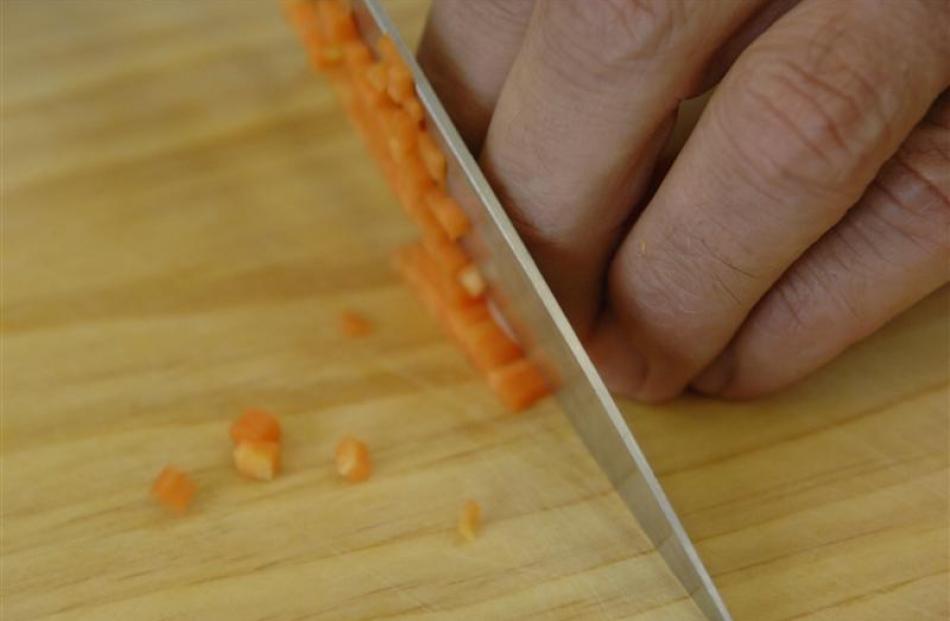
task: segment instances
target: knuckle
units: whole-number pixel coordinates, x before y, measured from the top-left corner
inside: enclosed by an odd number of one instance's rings
[[[540,5],[546,9],[545,22],[551,25],[551,42],[559,51],[589,70],[610,71],[652,59],[671,47],[687,24],[690,14],[685,0],[557,0]]]
[[[902,149],[889,163],[886,169],[872,186],[884,200],[885,208],[878,214],[889,227],[918,246],[950,262],[950,171],[950,154],[944,149],[937,149],[922,156]],[[940,129],[945,146],[950,144],[950,129]]]
[[[728,127],[742,128],[732,139],[742,160],[758,173],[766,175],[771,186],[793,184],[796,190],[820,194],[855,191],[856,171],[866,164],[866,154],[873,152],[877,144],[888,139],[888,115],[881,112],[874,85],[880,82],[872,63],[864,55],[855,53],[855,45],[829,41],[826,45],[819,40],[806,54],[768,49],[751,50],[732,78],[736,99],[730,109],[719,111]]]

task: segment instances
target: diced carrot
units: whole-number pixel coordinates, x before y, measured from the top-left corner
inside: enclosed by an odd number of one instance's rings
[[[487,287],[485,281],[477,267],[473,264],[469,264],[458,272],[457,278],[459,282],[469,295],[474,298],[482,296],[485,292]]]
[[[363,442],[351,437],[346,437],[339,442],[336,448],[335,457],[337,472],[350,482],[358,482],[366,480],[372,473],[372,464],[367,446]]]
[[[280,467],[280,444],[272,441],[262,441],[246,440],[238,443],[233,450],[233,459],[236,470],[244,476],[257,480],[272,480],[278,472]]]
[[[364,72],[373,62],[373,55],[369,48],[360,40],[346,41],[340,46],[343,54],[344,63],[351,76]]]
[[[313,68],[319,71],[323,71],[341,64],[343,60],[343,51],[339,45],[333,44],[317,46],[310,50],[310,58]]]
[[[425,113],[420,101],[413,95],[402,102],[402,106],[412,120],[420,126],[423,124],[425,117]]]
[[[437,318],[441,318],[447,308],[442,301],[441,296],[435,285],[429,281],[421,271],[419,261],[412,257],[414,253],[421,252],[421,248],[414,246],[407,246],[397,250],[394,256],[394,264],[397,270],[403,278],[410,286],[432,315]]]
[[[372,87],[382,94],[386,91],[387,84],[386,71],[386,67],[380,62],[376,62],[366,69],[366,78]]]
[[[398,166],[399,188],[397,195],[406,211],[425,232],[433,232],[439,230],[439,224],[432,215],[427,213],[425,199],[426,194],[431,186],[431,181],[418,158],[411,154]]]
[[[450,335],[461,345],[463,336],[475,325],[492,319],[487,305],[483,300],[477,303],[465,306],[447,306],[443,307],[443,314],[447,329]]]
[[[340,328],[344,335],[351,338],[355,338],[365,336],[372,333],[373,329],[372,323],[362,315],[354,311],[346,310],[340,315]]]
[[[358,35],[356,25],[352,14],[348,8],[334,0],[319,0],[318,5],[318,12],[322,26],[323,32],[328,41],[339,43],[356,39]]]
[[[409,70],[401,62],[398,64],[393,64],[389,66],[387,74],[387,92],[389,96],[394,102],[401,103],[408,101],[414,94],[414,84],[412,76]]]
[[[168,465],[160,472],[151,489],[151,493],[157,502],[169,509],[179,514],[183,514],[187,509],[197,490],[196,484],[184,473],[173,466]]]
[[[485,372],[501,368],[523,356],[521,349],[493,319],[488,319],[462,328],[458,335],[461,345],[477,368]]]
[[[469,219],[456,202],[443,191],[435,188],[426,193],[426,201],[428,208],[450,239],[456,240],[468,233],[471,225]]]
[[[380,55],[388,65],[402,64],[402,59],[394,42],[389,36],[384,34],[379,37],[376,46]]]
[[[417,139],[416,125],[402,108],[394,108],[387,111],[383,119],[387,135],[390,154],[397,164],[401,164],[407,160],[415,147]]]
[[[230,436],[235,444],[246,441],[256,441],[279,442],[281,438],[281,430],[279,422],[275,416],[263,410],[251,408],[245,411],[232,425],[230,429]]]
[[[460,513],[458,523],[458,531],[460,535],[468,541],[472,541],[475,539],[481,523],[481,509],[479,504],[475,501],[470,499],[465,502]]]
[[[423,236],[422,242],[426,251],[437,266],[448,274],[454,276],[469,263],[469,258],[458,244],[450,240],[440,229],[436,229],[437,233]],[[474,294],[470,297],[476,297],[480,294]]]
[[[427,131],[423,130],[419,132],[418,140],[420,155],[430,176],[439,187],[444,187],[446,176],[446,158]]]
[[[319,18],[316,7],[313,3],[308,0],[287,0],[283,3],[288,18],[300,37],[305,43],[315,38],[320,40],[321,34],[319,31]]]
[[[519,412],[529,407],[538,400],[549,394],[550,388],[546,379],[537,366],[529,360],[523,358],[504,366],[491,370],[488,375],[488,381],[491,388],[505,405],[514,412]]]

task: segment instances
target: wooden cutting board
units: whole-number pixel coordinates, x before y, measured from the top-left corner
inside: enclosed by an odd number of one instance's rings
[[[245,0],[49,1],[3,1],[3,226],[2,616],[4,620],[331,619],[700,619],[556,408],[549,403],[519,417],[507,416],[392,273],[387,255],[412,232],[323,85],[313,76],[273,2]],[[946,290],[930,298],[806,383],[773,399],[739,404],[687,398],[659,408],[624,404],[626,414],[738,619],[933,620],[948,618],[948,296]],[[227,424],[247,405],[279,412],[286,431],[285,474],[268,485],[239,480],[230,466]],[[192,512],[181,520],[167,516],[147,498],[153,476],[170,461],[192,472],[201,490]],[[345,486],[333,474],[329,456],[337,439],[348,432],[364,438],[373,450],[378,474],[363,486]],[[458,507],[469,496],[482,502],[486,524],[478,541],[463,544],[454,531]],[[376,334],[354,342],[341,337],[335,323],[343,308],[364,312],[377,326]],[[393,0],[389,5],[410,40],[419,37],[426,1]]]

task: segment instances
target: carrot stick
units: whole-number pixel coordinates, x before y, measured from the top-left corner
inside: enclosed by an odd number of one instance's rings
[[[230,429],[230,435],[234,443],[239,443],[243,441],[260,441],[279,442],[281,437],[281,430],[279,422],[275,416],[263,410],[251,408],[245,411],[232,425]]]
[[[550,392],[549,384],[537,366],[527,359],[523,358],[492,370],[488,374],[488,381],[489,385],[506,407],[515,412],[519,412],[527,408]]]
[[[160,472],[151,489],[151,493],[157,502],[175,513],[184,514],[191,502],[193,497],[197,490],[195,483],[184,473],[175,467],[168,465]]]

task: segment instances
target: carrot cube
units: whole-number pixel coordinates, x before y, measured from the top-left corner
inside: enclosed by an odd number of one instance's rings
[[[235,467],[239,473],[249,478],[257,480],[272,480],[280,469],[280,444],[276,442],[246,440],[238,443],[233,451],[233,458]]]
[[[346,337],[357,338],[372,333],[373,327],[372,323],[360,314],[354,311],[347,310],[342,313],[340,317],[340,326],[341,330]]]
[[[419,134],[418,140],[420,155],[428,173],[439,187],[444,187],[446,176],[447,165],[445,157],[430,134],[423,129]]]
[[[231,425],[230,434],[232,439],[235,444],[245,441],[256,441],[279,442],[281,437],[281,430],[280,425],[276,417],[265,411],[257,409],[248,409]]]
[[[498,368],[491,370],[488,375],[488,381],[491,388],[506,407],[515,412],[519,412],[529,407],[538,400],[549,394],[550,386],[538,367],[529,360],[523,358]]]
[[[434,188],[426,194],[426,203],[430,211],[450,239],[456,240],[468,233],[471,227],[469,219],[456,202],[443,191]]]
[[[481,509],[478,503],[473,500],[468,500],[464,503],[460,513],[457,527],[460,535],[466,540],[471,541],[475,539],[481,523]]]
[[[408,69],[401,61],[397,64],[391,64],[388,69],[387,76],[387,92],[389,96],[394,102],[401,103],[409,100],[414,94],[414,84],[412,76]]]
[[[336,468],[339,475],[353,483],[366,480],[372,473],[372,464],[367,446],[363,442],[351,437],[346,437],[339,442],[336,448],[335,455]]]
[[[356,39],[358,35],[356,25],[350,10],[335,0],[320,0],[317,6],[321,25],[326,38],[330,41],[339,43]]]
[[[477,267],[473,264],[469,264],[458,272],[457,277],[458,281],[469,295],[474,298],[482,296],[485,292],[487,287],[485,281]]]
[[[459,339],[465,351],[477,368],[485,372],[500,368],[522,357],[522,350],[497,324],[492,318],[487,320],[461,327],[458,334]]]
[[[441,230],[437,229],[438,234],[424,235],[422,241],[424,247],[429,256],[436,265],[447,274],[454,276],[469,263],[469,258],[458,244],[448,239]],[[471,296],[477,297],[477,294]]]
[[[173,466],[169,465],[162,470],[152,486],[151,493],[158,503],[170,510],[179,514],[185,513],[197,489],[196,485],[187,475]]]
[[[402,106],[409,116],[416,124],[421,126],[423,124],[425,117],[425,113],[420,101],[413,95],[403,101],[402,102]]]

